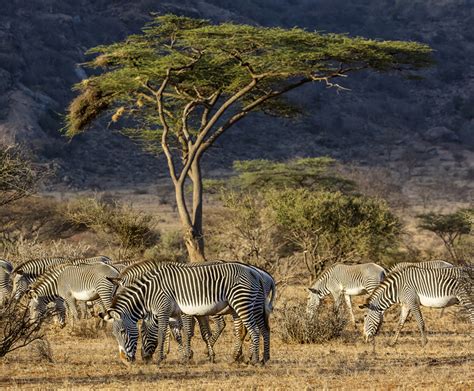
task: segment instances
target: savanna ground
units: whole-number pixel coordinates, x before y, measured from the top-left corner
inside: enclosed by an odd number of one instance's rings
[[[388,343],[392,337],[398,312],[395,307],[389,312],[381,334],[377,339],[376,354],[372,354],[372,347],[364,343],[361,336],[363,311],[356,308],[357,332],[349,324],[340,338],[321,344],[293,344],[283,343],[280,337],[280,328],[276,321],[281,306],[277,304],[272,325],[272,359],[263,367],[228,363],[232,343],[229,324],[216,346],[216,364],[208,363],[205,354],[205,347],[198,337],[193,339],[194,357],[192,362],[185,365],[180,362],[176,344],[172,344],[170,355],[159,367],[155,364],[144,364],[137,353],[137,360],[129,369],[120,362],[116,343],[108,326],[106,330],[94,331],[93,320],[84,320],[74,333],[67,327],[61,330],[51,327],[47,334],[49,348],[41,343],[35,343],[28,347],[10,354],[0,361],[0,387],[12,389],[253,389],[417,389],[469,390],[474,388],[473,340],[470,336],[471,325],[459,313],[457,307],[450,308],[441,318],[439,310],[423,309],[428,331],[428,344],[421,349],[419,335],[414,320],[408,321],[396,347],[389,347]],[[277,303],[285,302],[285,297],[304,297],[304,286],[287,288]],[[364,299],[358,298],[354,302],[359,305]]]
[[[356,332],[348,323],[341,337],[322,343],[309,344],[287,343],[283,341],[281,325],[277,322],[281,317],[285,302],[297,302],[304,308],[306,297],[307,275],[303,269],[280,288],[272,318],[271,359],[263,368],[241,364],[229,364],[232,343],[230,319],[223,335],[216,345],[216,364],[207,363],[204,345],[198,337],[193,338],[194,357],[192,363],[182,364],[174,342],[169,357],[160,365],[142,363],[138,349],[136,362],[128,368],[121,363],[118,357],[117,343],[111,333],[110,325],[104,330],[95,330],[95,320],[84,320],[73,333],[69,327],[59,329],[52,325],[47,329],[45,342],[37,342],[9,354],[0,360],[0,387],[10,389],[268,389],[451,389],[467,390],[474,389],[474,360],[472,326],[459,312],[458,307],[452,307],[440,318],[440,311],[422,308],[428,331],[428,344],[421,349],[418,329],[413,318],[408,321],[396,347],[388,347],[398,318],[398,308],[392,308],[387,315],[381,333],[377,339],[376,354],[372,354],[372,347],[363,343],[362,332],[363,311],[356,307],[364,301],[363,296],[354,300],[354,309],[358,323]],[[112,195],[125,203],[131,202],[135,208],[156,216],[160,230],[178,229],[179,225],[172,199],[163,195],[155,196],[153,190],[146,189],[135,191],[116,191]],[[110,245],[85,232],[69,238],[67,243],[88,246],[97,253],[114,256]],[[437,240],[432,236],[409,236],[430,248]],[[71,198],[72,194],[47,194],[60,202]],[[325,303],[331,306],[331,300],[327,298]]]

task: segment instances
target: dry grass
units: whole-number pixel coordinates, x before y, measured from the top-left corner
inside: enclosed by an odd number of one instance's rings
[[[38,354],[38,348],[26,348],[5,357],[0,363],[0,387],[15,389],[55,389],[59,388],[74,389],[203,389],[344,389],[352,390],[365,389],[421,389],[466,390],[474,388],[473,358],[473,340],[469,335],[471,328],[470,324],[460,322],[455,309],[451,310],[441,318],[438,310],[423,309],[429,334],[426,348],[420,348],[418,331],[413,320],[409,321],[396,347],[388,347],[398,313],[395,309],[389,313],[377,343],[376,355],[372,355],[372,348],[362,342],[360,331],[346,330],[353,338],[336,339],[322,344],[284,344],[278,335],[278,325],[273,322],[272,339],[272,358],[265,367],[255,367],[242,364],[228,364],[228,353],[231,342],[230,327],[227,327],[221,340],[216,345],[217,363],[212,365],[206,361],[204,344],[198,339],[194,339],[194,361],[187,365],[181,365],[175,344],[166,362],[159,367],[153,364],[146,365],[139,360],[129,369],[119,362],[116,342],[111,335],[110,326],[104,331],[98,331],[99,338],[90,338],[74,334],[67,328],[61,330],[53,329],[48,332],[48,340],[52,349],[46,355]],[[292,287],[285,292],[293,297],[304,291],[300,287]],[[356,309],[360,330],[363,313]],[[284,307],[277,305],[276,312]]]

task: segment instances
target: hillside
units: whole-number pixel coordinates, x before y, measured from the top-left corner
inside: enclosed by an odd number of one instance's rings
[[[78,65],[86,60],[84,53],[89,47],[122,39],[128,34],[139,32],[141,26],[150,19],[150,12],[170,12],[219,21],[230,20],[241,23],[289,27],[297,25],[312,30],[346,33],[374,38],[424,41],[434,48],[437,65],[424,73],[424,80],[406,80],[394,75],[361,74],[344,84],[351,90],[341,93],[321,87],[302,90],[293,98],[301,102],[306,115],[294,121],[257,116],[247,119],[225,137],[206,162],[208,171],[217,174],[229,167],[233,160],[261,157],[274,159],[325,154],[361,167],[370,167],[389,172],[390,180],[398,185],[407,197],[418,199],[426,193],[434,193],[434,197],[462,201],[471,201],[474,184],[474,38],[474,9],[472,0],[427,1],[423,0],[366,0],[354,2],[339,0],[263,0],[259,1],[193,0],[160,2],[149,0],[74,0],[12,0],[2,6],[0,18],[0,137],[7,143],[16,142],[28,145],[40,160],[56,167],[57,179],[53,187],[86,188],[102,189],[156,181],[157,176],[164,176],[162,163],[153,157],[143,154],[138,147],[118,134],[111,135],[104,123],[92,132],[68,142],[60,134],[65,107],[74,95],[71,86],[86,76],[89,70]]]

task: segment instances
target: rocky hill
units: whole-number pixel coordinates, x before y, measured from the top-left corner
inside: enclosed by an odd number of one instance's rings
[[[307,88],[294,98],[300,100],[306,114],[295,122],[259,116],[247,119],[225,137],[206,162],[209,172],[228,167],[233,160],[261,157],[275,159],[324,154],[362,166],[387,169],[408,196],[418,196],[426,190],[450,199],[469,200],[474,188],[474,16],[474,1],[470,0],[292,0],[172,0],[164,2],[152,0],[9,0],[0,9],[0,136],[4,143],[18,142],[26,145],[41,159],[57,166],[58,181],[73,188],[105,188],[113,184],[130,185],[154,180],[164,172],[162,162],[144,154],[130,141],[99,126],[92,132],[68,142],[60,133],[65,107],[74,95],[70,87],[88,74],[80,64],[86,60],[84,52],[90,47],[115,41],[137,32],[150,18],[150,12],[169,12],[214,20],[287,27],[298,26],[311,30],[345,33],[373,38],[413,40],[429,43],[434,49],[437,65],[423,74],[424,80],[405,80],[396,75],[362,74],[347,81],[348,92],[341,93],[323,88]]]

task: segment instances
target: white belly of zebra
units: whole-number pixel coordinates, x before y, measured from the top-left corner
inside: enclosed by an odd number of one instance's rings
[[[179,307],[181,311],[185,314],[192,315],[196,316],[211,315],[215,314],[221,311],[227,307],[227,302],[200,303],[198,304],[192,305],[178,302]]]
[[[77,300],[87,301],[88,300],[94,300],[98,298],[99,297],[96,291],[94,290],[84,290],[80,291],[73,291],[71,292],[73,297]]]
[[[441,308],[453,305],[458,303],[458,300],[453,296],[432,297],[421,295],[419,293],[420,304],[427,307]]]
[[[366,291],[364,287],[352,287],[350,288],[345,288],[344,291],[345,294],[351,296],[355,296],[364,294]]]

